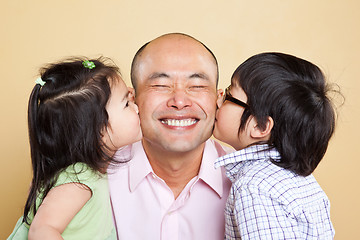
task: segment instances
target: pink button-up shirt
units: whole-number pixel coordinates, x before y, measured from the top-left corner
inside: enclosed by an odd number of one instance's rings
[[[133,143],[132,149],[133,159],[128,163],[109,170],[109,183],[111,199],[118,238],[128,240],[143,240],[147,239],[162,240],[217,240],[224,239],[224,210],[229,191],[231,184],[225,175],[224,168],[214,169],[214,162],[216,158],[226,153],[219,143],[212,140],[208,140],[205,145],[202,162],[200,168],[199,175],[190,180],[179,196],[175,200],[173,193],[163,180],[154,173],[142,146],[141,142]],[[123,153],[117,152],[118,156]]]

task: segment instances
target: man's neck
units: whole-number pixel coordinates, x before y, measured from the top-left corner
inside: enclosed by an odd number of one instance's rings
[[[205,143],[202,144],[195,149],[187,152],[170,152],[152,145],[147,142],[143,142],[144,149],[147,156],[154,172],[158,176],[163,179],[173,192],[175,200],[185,187],[190,180],[197,176],[199,172],[204,149]]]

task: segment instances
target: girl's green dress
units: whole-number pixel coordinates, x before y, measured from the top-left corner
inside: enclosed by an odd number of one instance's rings
[[[108,186],[107,175],[105,174],[101,174],[92,170],[85,163],[77,163],[70,166],[60,173],[57,181],[54,187],[64,184],[71,183],[80,183],[88,187],[92,192],[92,197],[75,216],[66,228],[62,234],[62,236],[65,240],[94,239],[101,240],[116,239],[116,233],[113,220]],[[21,217],[18,221],[12,233],[7,239],[18,240],[27,239],[29,226],[22,221],[24,217]],[[40,198],[38,197],[37,202],[37,206],[39,206],[41,202]],[[33,215],[30,214],[30,223],[33,219]]]

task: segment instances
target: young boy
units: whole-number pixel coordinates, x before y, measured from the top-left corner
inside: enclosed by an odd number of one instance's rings
[[[249,58],[237,68],[232,77],[231,86],[226,89],[224,98],[218,100],[219,108],[216,117],[214,136],[218,139],[233,146],[237,151],[219,158],[215,163],[216,167],[225,166],[227,175],[232,182],[232,186],[225,210],[226,222],[226,239],[308,239],[332,239],[335,232],[330,219],[330,201],[315,179],[311,174],[315,169],[324,155],[335,127],[335,111],[327,95],[328,89],[321,71],[318,67],[307,61],[290,55],[279,53],[262,53]]]

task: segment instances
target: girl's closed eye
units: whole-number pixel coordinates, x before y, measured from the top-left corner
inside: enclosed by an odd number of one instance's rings
[[[129,101],[130,92],[129,92],[125,95],[126,99],[123,100],[125,100],[125,104],[124,108],[130,107],[129,106],[130,99]]]
[[[124,108],[126,108],[130,106],[131,99],[130,101],[131,97],[131,93],[129,90],[124,96],[123,102],[124,100],[124,103],[125,101]]]

